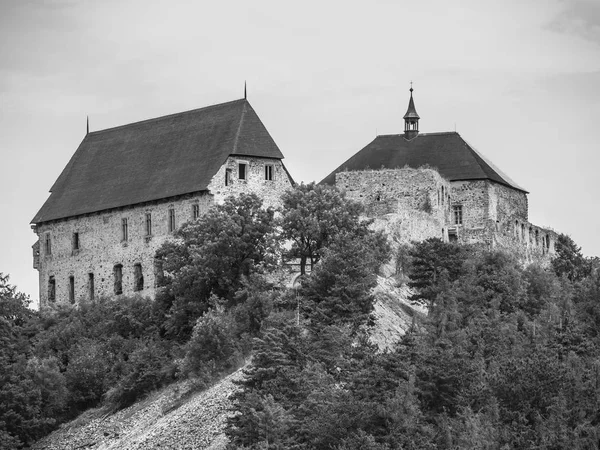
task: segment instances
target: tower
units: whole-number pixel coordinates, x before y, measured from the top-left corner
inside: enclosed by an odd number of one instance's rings
[[[404,132],[406,140],[410,140],[414,138],[419,134],[419,130],[418,123],[420,118],[415,108],[413,97],[412,92],[413,94],[412,81],[411,83],[410,94],[410,98],[407,113],[403,116],[405,123]]]

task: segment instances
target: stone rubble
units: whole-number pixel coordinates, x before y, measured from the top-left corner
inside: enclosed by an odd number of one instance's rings
[[[207,449],[214,450],[223,450],[227,443],[224,431],[227,417],[232,413],[229,411],[231,404],[230,396],[239,388],[233,383],[242,379],[243,373],[241,368],[206,391],[194,394],[175,409],[171,409],[176,401],[178,391],[185,383],[168,387],[147,399],[111,415],[86,419],[98,410],[86,413],[35,444],[31,449],[38,450],[80,450],[84,449],[103,450],[193,450]]]

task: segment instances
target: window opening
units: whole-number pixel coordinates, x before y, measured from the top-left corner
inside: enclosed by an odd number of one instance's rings
[[[74,233],[73,234],[73,243],[72,241],[73,250],[78,250],[80,249],[79,234],[80,233],[76,232]]]
[[[273,179],[273,165],[265,165],[265,180],[268,181],[272,181]]]
[[[56,296],[56,284],[54,275],[49,277],[48,286],[48,301],[51,302],[55,302]]]
[[[199,204],[193,204],[192,207],[192,215],[194,220],[198,219],[200,214],[200,211]]]
[[[47,255],[51,255],[52,251],[51,246],[51,237],[49,233],[45,235],[45,252]]]
[[[175,212],[174,208],[170,208],[169,210],[168,219],[168,231],[170,232],[174,232],[175,230]]]
[[[134,291],[140,291],[144,289],[144,281],[141,264],[138,263],[134,265]]]
[[[154,271],[155,283],[155,287],[158,287],[162,285],[164,277],[163,261],[159,258],[155,258],[154,261]]]
[[[70,276],[69,279],[69,300],[71,304],[75,303],[75,289],[74,276]]]
[[[123,293],[122,286],[122,264],[118,264],[114,266],[114,291],[115,295],[119,295]]]
[[[454,224],[458,225],[462,225],[463,223],[463,212],[462,205],[454,205],[453,208],[453,212]]]
[[[247,166],[245,163],[239,163],[238,166],[238,178],[241,180],[246,180],[246,176],[247,176],[246,172]]]
[[[151,236],[152,234],[152,218],[151,213],[146,213],[145,216],[145,226],[146,236]]]
[[[128,219],[126,218],[122,218],[122,241],[127,241],[128,239]]]
[[[89,296],[90,300],[93,300],[95,296],[94,276],[93,272],[88,274],[88,278]]]
[[[232,169],[228,168],[225,172],[225,186],[230,186],[232,183]]]

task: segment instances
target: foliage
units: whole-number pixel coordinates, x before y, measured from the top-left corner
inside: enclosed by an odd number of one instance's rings
[[[176,234],[176,240],[166,242],[157,253],[157,257],[166,275],[163,279],[161,291],[158,296],[166,315],[164,325],[167,335],[177,338],[181,342],[190,338],[196,319],[213,307],[210,302],[212,296],[226,300],[231,306],[235,301],[235,293],[242,287],[244,278],[256,273],[260,273],[275,263],[278,253],[278,243],[274,234],[274,212],[271,208],[263,209],[261,200],[256,194],[241,194],[240,196],[227,198],[223,205],[217,205],[195,221],[184,224]]]
[[[552,266],[557,276],[565,276],[572,282],[581,280],[590,274],[591,270],[591,262],[584,257],[581,252],[581,248],[574,242],[570,236],[561,233],[555,243],[555,249],[556,255],[552,261]]]
[[[305,274],[307,261],[312,268],[319,261],[322,255],[322,250],[330,244],[337,234],[342,232],[351,233],[359,229],[365,229],[366,225],[359,222],[359,215],[362,209],[359,203],[346,199],[340,190],[335,188],[311,183],[307,185],[301,184],[283,194],[282,199],[283,208],[281,220],[282,238],[291,241],[291,247],[287,256],[293,258],[300,258],[300,265],[301,275]]]

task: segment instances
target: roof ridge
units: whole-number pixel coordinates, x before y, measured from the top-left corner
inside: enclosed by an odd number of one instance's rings
[[[240,119],[239,124],[236,133],[233,148],[231,154],[235,154],[236,153],[239,140],[239,136],[241,131],[244,120],[245,115],[247,110],[246,105],[245,103],[240,116],[240,117]]]
[[[445,132],[436,132],[420,133],[415,137],[424,136],[444,135],[448,135],[455,134],[460,136],[458,132],[454,131],[447,131]],[[404,136],[404,133],[399,133],[397,134],[391,134],[377,135],[377,137],[399,137]]]
[[[194,113],[204,110],[233,104],[239,102],[247,102],[247,99],[240,99],[227,102],[215,104],[204,107],[194,109],[165,115],[133,122],[126,124],[94,131],[88,133],[88,135],[99,134],[104,132],[116,130],[132,126],[149,123],[156,121],[161,120],[172,117]]]

